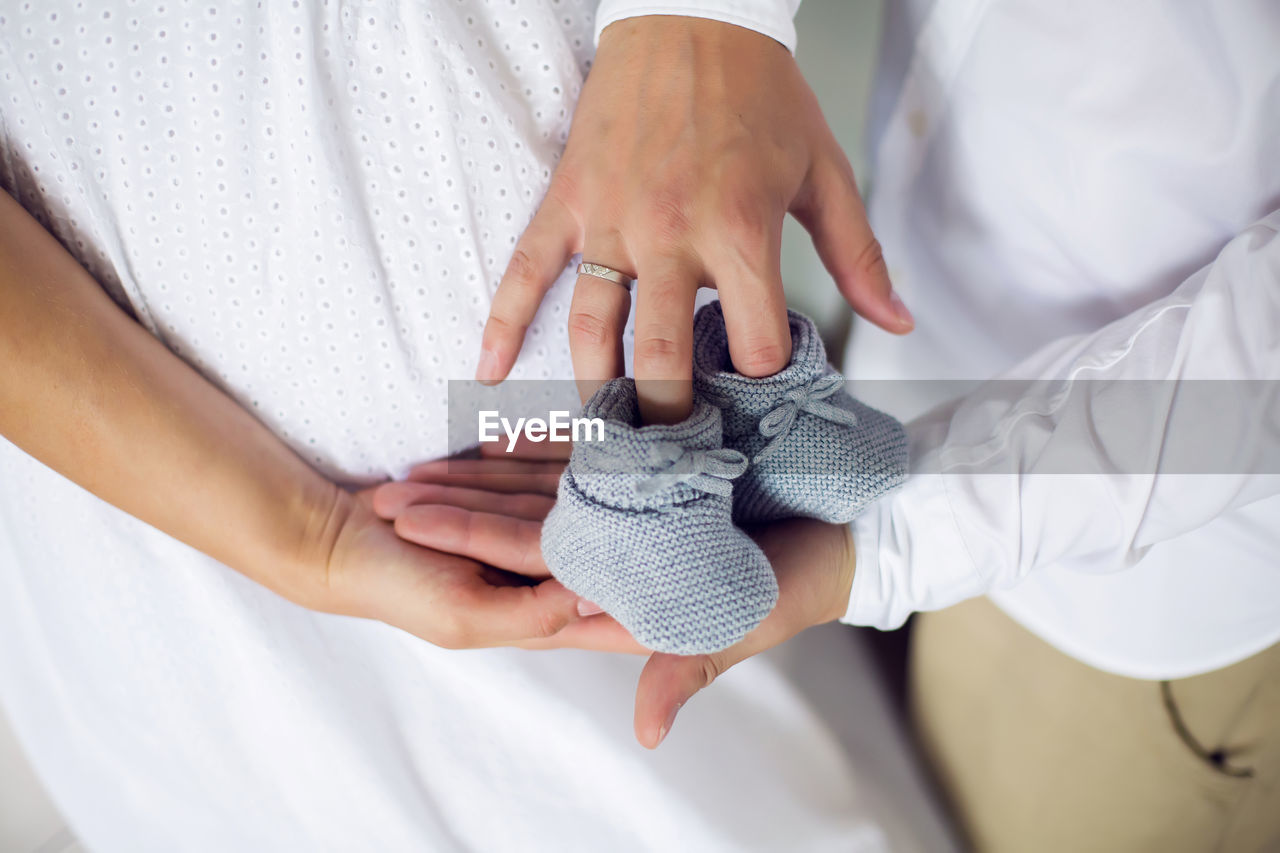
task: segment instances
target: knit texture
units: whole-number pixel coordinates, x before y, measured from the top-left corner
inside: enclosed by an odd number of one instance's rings
[[[722,448],[720,411],[700,400],[689,418],[680,424],[640,426],[634,381],[622,377],[604,384],[583,408],[582,417],[601,417],[606,423],[604,441],[578,442],[560,482],[556,503],[543,524],[541,547],[549,569],[567,588],[604,608],[642,644],[653,650],[684,655],[716,652],[736,643],[767,616],[777,601],[778,587],[770,563],[755,543],[731,523],[733,482],[747,467],[743,454]]]
[[[722,409],[724,446],[743,452],[751,462],[747,473],[735,482],[732,513],[737,524],[750,524],[798,515],[835,523],[848,523],[868,504],[903,483],[907,472],[907,439],[902,425],[895,419],[859,402],[846,392],[844,378],[827,363],[824,347],[813,323],[801,313],[788,311],[793,350],[790,363],[781,372],[765,378],[750,378],[733,371],[722,310],[718,300],[701,308],[694,321],[694,393]]]

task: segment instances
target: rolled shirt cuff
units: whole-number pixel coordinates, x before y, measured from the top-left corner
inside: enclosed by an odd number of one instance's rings
[[[615,22],[627,18],[651,15],[676,15],[712,19],[754,30],[778,41],[794,54],[797,40],[795,28],[792,17],[799,5],[799,0],[673,0],[657,3],[640,0],[601,0],[596,13],[595,40],[598,45],[602,29]]]
[[[988,592],[988,581],[979,571],[964,540],[947,491],[947,478],[962,475],[919,474],[911,476],[903,488],[870,506],[851,524],[856,564],[849,604],[840,622],[889,630],[899,628],[914,611],[939,609]]]

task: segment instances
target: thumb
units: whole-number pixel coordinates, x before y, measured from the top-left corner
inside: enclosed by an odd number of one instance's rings
[[[699,691],[708,686],[721,674],[743,658],[738,656],[729,657],[731,650],[707,655],[685,656],[657,653],[650,657],[641,674],[637,688],[634,723],[635,735],[640,744],[650,749],[656,748],[669,733],[680,708]]]
[[[852,170],[841,152],[838,160],[818,160],[814,166],[792,212],[810,234],[820,258],[848,303],[861,316],[890,332],[904,334],[914,329],[914,320],[906,307],[894,292],[880,246],[871,228]]]

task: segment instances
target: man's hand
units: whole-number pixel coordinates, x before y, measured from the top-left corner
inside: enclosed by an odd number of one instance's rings
[[[653,653],[641,674],[637,692],[634,723],[636,737],[642,745],[655,749],[668,734],[681,707],[733,665],[779,644],[810,627],[835,620],[845,612],[851,592],[855,560],[851,534],[847,525],[833,525],[809,519],[793,519],[761,527],[751,533],[769,558],[779,581],[779,600],[773,612],[741,642],[721,652],[709,655],[683,656]]]
[[[787,49],[755,31],[711,20],[673,16],[650,16],[625,19],[606,28],[576,111],[567,147],[542,204],[519,242],[495,296],[484,335],[477,379],[497,383],[511,370],[541,299],[574,253],[639,279],[634,368],[641,385],[641,411],[646,423],[683,420],[691,406],[692,318],[697,287],[717,287],[723,304],[734,367],[747,376],[769,376],[788,364],[791,346],[780,269],[781,231],[788,210],[810,231],[823,262],[854,310],[891,332],[904,333],[912,328],[911,316],[893,294],[880,249],[869,226],[850,164],[827,126],[817,102]],[[581,275],[576,284],[568,325],[575,373],[584,394],[623,371],[621,336],[629,310],[629,292],[615,283]]]
[[[532,577],[548,576],[540,548],[541,523],[554,501],[554,487],[563,462],[489,459],[429,463],[414,470],[408,482],[385,484],[374,493],[374,505],[381,516],[395,519],[395,532],[413,542]],[[761,527],[752,533],[769,558],[779,579],[779,602],[768,618],[739,644],[713,655],[683,656],[653,653],[643,671],[637,690],[634,726],[638,741],[654,749],[669,732],[678,709],[731,666],[792,637],[807,628],[840,617],[850,596],[854,569],[852,538],[847,526],[797,519]],[[572,622],[542,641],[518,643],[529,648],[572,647],[650,654],[610,617],[600,614]]]

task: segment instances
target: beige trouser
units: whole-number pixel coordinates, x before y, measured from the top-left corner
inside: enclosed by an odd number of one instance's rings
[[[911,701],[918,734],[958,821],[976,849],[984,851],[1280,851],[1280,644],[1221,671],[1165,683],[1130,679],[1104,673],[1064,655],[1020,627],[985,598],[919,617],[911,644]]]

